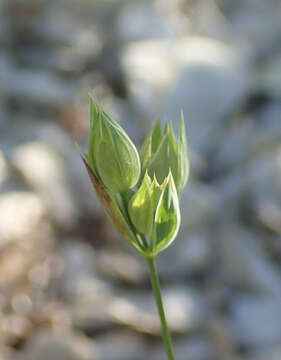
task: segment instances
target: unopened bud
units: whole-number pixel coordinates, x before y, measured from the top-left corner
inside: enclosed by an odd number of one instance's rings
[[[138,181],[140,174],[140,162],[138,153],[134,145],[128,136],[118,123],[113,120],[91,99],[91,125],[89,143],[89,156],[88,154],[89,163],[96,176],[100,179],[104,186],[112,192],[124,192],[133,187]]]

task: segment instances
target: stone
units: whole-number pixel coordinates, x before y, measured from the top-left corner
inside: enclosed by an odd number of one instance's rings
[[[249,194],[249,169],[244,167],[238,168],[218,180],[214,188],[216,192],[220,196],[221,214],[233,214],[239,207],[243,201]]]
[[[4,106],[3,101],[3,97],[0,101],[0,131],[3,132],[5,128],[6,122],[8,118],[8,113],[7,108]],[[5,151],[4,144],[1,143],[1,147],[3,151],[4,149]],[[1,94],[1,88],[0,90],[0,96]]]
[[[147,272],[146,267],[144,262],[140,260],[137,256],[127,253],[116,250],[105,249],[97,251],[97,255],[96,259],[97,263],[97,270],[100,274],[110,276],[111,278],[115,278],[127,284],[135,285],[139,285],[144,282],[147,277]]]
[[[8,22],[7,22],[3,13],[5,12],[1,11],[0,18],[0,43],[1,47],[7,45],[9,38],[8,26]]]
[[[178,14],[182,16],[185,23],[189,24],[190,30],[198,34],[202,34],[207,35],[213,38],[221,38],[221,35],[227,32],[229,24],[225,21],[222,15],[221,10],[225,2],[219,3],[218,4],[215,0],[211,0],[207,2],[203,0],[198,0],[198,1],[189,3],[187,7],[183,5],[185,4],[180,1],[177,2],[178,9],[177,10]],[[164,0],[162,0],[164,7],[168,3]]]
[[[125,3],[117,18],[115,31],[117,35],[117,38],[123,42],[136,41],[147,39],[164,38],[171,37],[179,34],[180,27],[175,23],[173,23],[159,11],[159,7],[149,1],[145,0],[143,1],[134,1],[129,3]]]
[[[19,355],[18,352],[9,347],[3,346],[3,344],[0,348],[0,359],[3,360],[17,360]]]
[[[273,151],[275,147],[277,148],[280,143],[281,133],[280,120],[279,116],[281,109],[281,105],[279,101],[272,101],[255,113],[255,117],[249,116],[240,117],[233,121],[232,125],[225,129],[223,133],[223,138],[218,143],[213,152],[215,170],[213,171],[219,176],[232,172],[236,169],[246,166],[251,162],[255,161],[262,157],[266,154]]]
[[[26,317],[17,314],[9,313],[1,316],[1,327],[0,332],[1,340],[1,344],[8,346],[12,346],[18,342],[23,340],[26,338],[32,327],[31,321]]]
[[[180,233],[171,246],[167,249],[157,258],[158,270],[161,278],[168,280],[176,280],[183,279],[191,275],[201,273],[208,270],[213,257],[212,244],[212,240],[209,232],[200,231],[200,230],[187,236],[186,237],[184,232],[180,232]],[[177,262],[173,260],[177,258]]]
[[[5,95],[6,95],[7,88],[9,85],[9,81],[12,75],[13,68],[12,65],[13,61],[12,60],[8,55],[9,54],[2,52],[0,58],[0,75],[1,79],[0,90],[1,98]],[[1,106],[2,104],[2,99],[1,101]]]
[[[62,248],[61,253],[64,270],[59,282],[59,288],[64,297],[72,299],[74,301],[78,299],[80,301],[89,299],[98,301],[100,302],[110,295],[111,288],[107,282],[98,277],[96,270],[96,256],[93,248],[89,245],[84,243],[79,239],[69,239],[67,244]]]
[[[280,144],[281,130],[280,123],[280,119],[281,103],[279,99],[278,100],[269,102],[262,107],[256,114],[257,119],[256,120],[256,139],[252,150],[258,150],[258,148],[264,146],[272,146]],[[281,62],[281,56],[280,59]]]
[[[213,345],[206,338],[205,340],[203,336],[201,337],[188,339],[180,341],[176,343],[176,355],[178,360],[205,360],[203,359],[208,360],[215,359],[216,357],[216,353]]]
[[[249,360],[278,360],[280,359],[281,349],[280,345],[275,345],[277,346],[271,346],[268,348],[267,348],[264,350],[261,349],[257,351],[254,351],[254,355],[252,356],[250,356]]]
[[[62,3],[56,2],[55,4],[50,4],[44,8],[44,11],[41,11],[40,15],[33,19],[32,24],[32,30],[43,42],[50,43],[54,45],[65,46],[73,46],[74,41],[76,32],[79,32],[81,28],[79,28],[79,23]]]
[[[227,120],[244,100],[249,91],[251,83],[251,77],[241,58],[235,51],[221,42],[206,38],[193,36],[174,41],[164,40],[144,41],[132,43],[125,47],[121,56],[122,66],[126,75],[129,92],[140,116],[147,122],[147,128],[151,127],[150,123],[162,114],[164,119],[172,120],[178,124],[180,116],[180,109],[182,109],[187,119],[188,140],[193,151],[203,153],[218,140],[218,128],[225,124]]]
[[[7,178],[8,176],[8,170],[6,158],[1,150],[0,151],[0,188],[1,186]]]
[[[13,68],[7,81],[5,92],[8,97],[17,101],[22,101],[24,105],[27,102],[53,107],[59,107],[71,103],[74,91],[74,87],[73,83],[64,81],[57,76],[48,71],[36,70],[20,70]]]
[[[84,332],[88,334],[106,331],[110,330],[114,327],[114,323],[111,317],[108,313],[108,307],[110,303],[110,300],[113,295],[108,296],[108,294],[102,294],[98,298],[98,293],[95,299],[90,295],[88,300],[82,299],[77,298],[75,303],[71,305],[68,309],[69,315],[71,320],[70,321],[74,328]]]
[[[196,329],[205,322],[208,311],[208,307],[202,295],[197,291],[191,288],[187,288],[180,286],[174,286],[167,288],[163,287],[162,292],[166,311],[167,319],[170,328],[172,332],[182,333]],[[139,331],[150,334],[161,335],[161,330],[158,315],[152,294],[135,290],[133,293],[128,293],[121,294],[112,299],[108,311],[109,313],[116,322],[133,328]]]
[[[255,163],[250,172],[250,182],[253,201],[252,210],[257,219],[267,228],[279,235],[281,234],[281,195],[280,177],[281,173],[281,149],[279,143],[271,152]]]
[[[197,337],[193,336],[193,337],[184,338],[180,340],[174,339],[174,346],[175,358],[179,360],[212,360],[216,358],[215,350],[211,343],[206,339],[202,336]],[[160,360],[164,359],[166,355],[164,351],[162,344],[158,349],[152,351],[152,355],[150,358],[154,360]]]
[[[258,221],[275,232],[280,233],[280,204],[280,193],[278,179],[280,171],[279,169],[280,147],[277,139],[278,135],[278,130],[275,126],[276,137],[274,136],[270,139],[274,130],[274,125],[267,133],[266,128],[261,137],[257,136],[256,140],[251,143],[252,136],[249,134],[249,141],[245,148],[242,142],[235,145],[243,160],[240,164],[238,160],[237,166],[231,169],[218,180],[215,186],[217,195],[219,194],[222,210],[227,210],[231,209],[232,214],[239,209],[238,207],[245,206],[245,199],[247,199],[247,210],[248,216],[253,220]],[[239,145],[252,156],[245,155],[244,151],[238,150]],[[259,146],[258,143],[263,142],[262,138],[266,139],[265,145]],[[230,157],[226,154],[224,165]],[[262,135],[262,126],[260,132]],[[253,130],[254,134],[257,130]],[[254,142],[257,141],[255,147]],[[223,156],[218,158],[222,159]]]
[[[55,223],[65,228],[68,228],[74,225],[78,217],[78,212],[72,192],[63,157],[51,147],[41,142],[30,142],[17,147],[15,149],[12,156],[12,163],[16,169],[20,172],[27,184],[33,188],[38,194],[48,209],[49,215]]]
[[[233,328],[235,338],[239,345],[243,346],[249,349],[257,350],[259,348],[267,347],[278,344],[281,339],[281,300],[278,301],[269,297],[258,297],[247,295],[241,295],[235,297],[232,302],[230,310],[231,314],[231,324]]]
[[[57,215],[57,222],[63,226],[67,226],[68,221],[72,222],[71,217],[75,218],[81,214],[90,214],[98,218],[102,215],[102,210],[89,179],[84,165],[81,159],[80,154],[72,139],[58,124],[53,122],[50,118],[43,116],[40,120],[36,117],[28,117],[24,115],[13,117],[11,122],[6,121],[5,126],[0,134],[0,141],[12,164],[25,179],[25,182],[44,197],[48,191],[52,192],[59,191],[63,193],[69,203],[69,209],[63,208],[63,203],[57,203],[60,199],[50,195],[48,202],[56,208],[58,212],[65,212]],[[36,172],[31,166],[27,169],[26,161],[20,163],[18,167],[16,158],[22,156],[27,158],[32,155],[39,161],[36,148],[41,148],[42,166],[44,157],[46,165],[47,157],[51,161],[61,174],[59,179],[55,182],[49,176],[44,179],[46,188],[41,184],[35,184],[35,178],[31,179]],[[23,155],[18,153],[23,150]]]
[[[16,146],[32,142],[48,145],[56,149],[64,155],[71,149],[74,149],[69,136],[58,124],[54,122],[52,118],[48,116],[43,111],[42,115],[32,115],[28,112],[22,111],[20,115],[19,113],[13,114],[9,114],[10,122],[7,117],[3,125],[3,129],[8,136],[4,137],[2,133],[0,134],[1,138],[1,142],[4,146],[5,153],[9,155],[9,160],[12,160],[10,156],[15,149]]]
[[[51,332],[47,330],[39,330],[25,346],[22,355],[22,360],[91,360],[98,359],[94,344],[86,337],[78,333],[72,332]]]
[[[261,294],[267,294],[277,298],[281,298],[281,280],[280,270],[269,261],[263,253],[258,243],[256,234],[238,226],[230,226],[228,225],[223,228],[220,234],[219,241],[219,245],[218,249],[224,270],[223,273],[223,277],[227,283],[242,287],[249,291],[254,291]]]
[[[266,55],[271,55],[275,48],[277,47],[280,40],[280,23],[279,19],[280,7],[280,2],[275,0],[269,1],[266,5],[262,2],[258,2],[250,0],[246,1],[232,2],[228,0],[221,3],[223,9],[226,4],[226,11],[222,14],[228,18],[228,29],[229,33],[235,34],[235,38],[239,39],[238,43],[241,48],[241,50],[248,54],[251,60],[258,61],[262,60]],[[260,26],[261,22],[270,24],[264,30]]]
[[[33,308],[32,300],[31,299],[27,294],[22,292],[22,293],[15,293],[11,300],[11,306],[14,312],[21,315],[25,316],[29,316],[32,312]]]
[[[32,310],[33,299],[29,291],[30,287],[36,288],[38,292],[47,287],[49,280],[49,269],[44,262],[54,244],[54,239],[52,229],[47,218],[47,210],[40,198],[32,192],[26,191],[6,191],[0,198],[0,214],[1,218],[0,229],[0,248],[1,252],[0,267],[0,272],[6,276],[0,276],[0,286],[2,294],[5,294],[5,301],[9,301],[9,307],[15,312],[24,316],[28,315]],[[29,276],[30,273],[34,274],[34,281]],[[35,268],[38,275],[35,276]]]
[[[259,70],[257,77],[257,86],[260,92],[265,94],[277,100],[280,99],[281,91],[280,81],[281,79],[281,73],[280,69],[281,61],[281,51],[277,55],[269,57],[269,59],[263,64]]]
[[[29,242],[31,237],[33,237],[40,232],[40,225],[46,213],[46,210],[40,198],[31,192],[23,191],[16,191],[12,192],[8,192],[0,196],[0,216],[1,220],[0,225],[0,248],[2,248],[13,242],[18,242],[22,247],[27,240]]]
[[[178,69],[171,64],[170,58],[171,44],[163,40],[161,41],[149,40],[151,41],[144,41],[134,42],[125,46],[121,54],[121,62],[125,77],[130,97],[140,118],[145,122],[145,126],[149,130],[152,121],[155,121],[161,112],[163,105],[164,97],[168,91],[177,74]],[[143,135],[145,137],[146,130]]]
[[[150,357],[147,351],[147,346],[145,342],[136,334],[128,331],[117,330],[104,335],[97,339],[96,340],[98,355],[98,359],[107,360],[142,360]]]
[[[31,48],[24,49],[19,52],[18,57],[23,64],[27,64],[35,68],[45,69],[46,71],[50,71],[65,74],[72,74],[77,73],[82,70],[87,58],[85,55],[78,53],[76,48],[70,49],[61,48],[55,49],[46,48],[42,47],[42,48]]]
[[[236,350],[233,337],[233,332],[230,326],[228,318],[226,316],[216,313],[216,315],[212,317],[208,323],[207,327],[208,333],[208,337],[211,341],[216,353],[216,358],[238,360],[239,358],[234,357]],[[223,301],[221,298],[221,305],[225,299]]]
[[[213,152],[214,156],[214,168],[213,170],[217,177],[221,177],[224,181],[226,175],[230,173],[230,178],[233,178],[232,174],[236,169],[241,167],[249,161],[252,154],[250,148],[253,142],[256,139],[257,131],[251,118],[246,117],[244,118],[238,118],[232,126],[226,128],[221,139],[217,144]]]
[[[60,301],[45,301],[43,306],[41,306],[39,311],[34,314],[37,322],[44,325],[40,328],[39,332],[46,328],[51,329],[54,331],[70,331],[72,326],[70,313],[68,303]],[[32,342],[32,337],[30,337],[30,338]]]
[[[15,119],[15,127],[11,129],[13,136],[21,143],[25,143],[25,145],[32,144],[40,146],[46,150],[52,158],[56,158],[57,166],[62,171],[61,180],[64,184],[64,191],[68,197],[71,197],[70,201],[74,204],[76,217],[79,214],[88,213],[98,218],[102,215],[102,210],[94,191],[81,158],[79,151],[73,142],[73,139],[59,126],[48,118],[41,119],[40,123],[37,118],[28,119],[24,117]],[[19,132],[19,128],[18,123],[25,122],[25,128]],[[17,150],[12,146],[11,151],[17,154]],[[59,182],[54,185],[59,186]],[[72,209],[73,212],[73,204]]]
[[[220,205],[220,200],[215,192],[212,187],[201,182],[197,181],[190,181],[185,189],[182,194],[180,202],[181,212],[181,233],[185,236],[191,232],[196,230],[201,229],[206,225],[210,224],[215,218]]]
[[[242,64],[242,60],[228,47],[217,41],[199,38],[183,41],[178,44],[178,48],[174,55],[178,57],[181,65],[181,69],[165,101],[163,114],[166,119],[175,119],[179,118],[179,108],[185,113],[188,133],[188,140],[191,148],[196,151],[203,152],[207,151],[209,147],[216,143],[220,128],[224,126],[227,121],[244,100],[249,90],[250,83],[250,77],[246,69]]]
[[[45,69],[45,71],[51,70],[50,71],[63,74],[69,74],[73,75],[79,73],[86,66],[88,61],[92,61],[99,57],[103,45],[102,42],[103,36],[100,30],[96,28],[95,24],[91,22],[91,27],[77,26],[77,28],[70,33],[65,32],[63,35],[64,29],[60,26],[56,26],[52,29],[48,30],[44,33],[42,28],[38,27],[40,35],[48,41],[52,41],[53,45],[57,42],[67,42],[71,43],[71,46],[59,46],[51,48],[46,43],[40,47],[27,47],[18,50],[18,57],[22,63],[35,68]]]

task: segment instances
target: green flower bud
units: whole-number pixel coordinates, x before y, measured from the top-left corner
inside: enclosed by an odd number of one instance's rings
[[[152,233],[154,222],[154,218],[156,210],[162,190],[154,177],[153,183],[146,171],[141,186],[131,199],[129,203],[129,209],[128,207],[129,215],[131,220],[138,232],[150,236],[152,235]]]
[[[172,125],[170,124],[166,126],[164,133],[162,133],[160,121],[159,120],[153,130],[151,130],[145,140],[141,150],[141,155],[142,169],[143,173],[147,170],[149,175],[152,176],[156,175],[158,182],[162,183],[167,176],[170,170],[172,172],[178,193],[180,194],[185,186],[188,178],[189,170],[186,135],[184,120],[183,115],[181,115],[180,133],[178,143],[175,137]]]
[[[170,171],[169,174],[164,183],[164,188],[158,203],[155,215],[153,234],[152,238],[153,242],[154,253],[157,254],[163,250],[171,244],[175,238],[178,232],[180,224],[180,214],[179,203],[176,189],[172,174]]]
[[[138,153],[134,145],[128,136],[118,123],[113,120],[90,98],[91,106],[91,123],[88,154],[89,165],[96,176],[107,189],[114,193],[122,193],[133,187],[138,181],[140,174],[140,162]]]
[[[148,236],[152,239],[148,250],[148,254],[156,255],[172,243],[177,234],[180,224],[180,212],[177,192],[171,171],[161,185],[159,185],[155,177],[152,183],[147,171],[139,189],[131,199],[128,208],[130,218],[135,227],[138,232]]]
[[[165,133],[155,154],[152,158],[148,166],[148,172],[151,176],[155,175],[159,183],[163,183],[166,178],[168,174],[170,169],[175,178],[175,181],[177,181],[178,173],[177,162],[178,148],[173,132],[172,126],[168,125],[165,130]]]

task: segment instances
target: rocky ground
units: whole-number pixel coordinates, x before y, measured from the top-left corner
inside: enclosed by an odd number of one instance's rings
[[[175,243],[158,257],[158,263],[170,326],[173,332],[177,360],[276,360],[281,358],[281,48],[280,0],[208,0],[189,1],[147,0],[0,0],[0,299],[0,360],[164,360],[158,320],[144,261],[116,233],[107,222],[94,195],[74,142],[86,147],[88,127],[88,91],[92,89],[104,107],[119,120],[138,145],[154,120],[160,115],[178,125],[180,109],[184,110],[190,147],[192,175],[182,199],[182,229]]]

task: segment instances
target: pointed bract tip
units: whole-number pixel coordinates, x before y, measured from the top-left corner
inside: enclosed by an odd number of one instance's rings
[[[169,184],[174,183],[173,175],[171,169],[172,168],[170,168],[167,176],[165,180],[166,184]]]
[[[154,172],[152,183],[151,185],[156,186],[160,186],[157,180],[155,173]]]
[[[180,113],[180,117],[181,121],[184,121],[184,116],[183,109],[181,109]]]
[[[162,128],[161,127],[161,119],[160,115],[157,119],[155,126],[155,128],[158,127]]]
[[[149,184],[149,186],[152,182],[147,170],[146,168],[145,174],[143,180],[144,181],[148,182]]]

